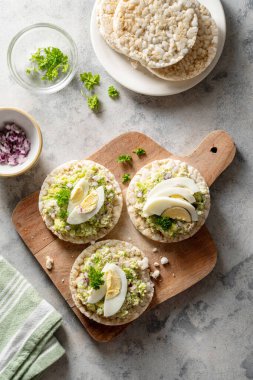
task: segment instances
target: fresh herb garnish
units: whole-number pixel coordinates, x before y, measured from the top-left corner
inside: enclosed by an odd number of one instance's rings
[[[130,268],[125,267],[124,269],[123,267],[123,270],[125,273],[127,280],[131,281],[134,280],[134,273],[132,269]]]
[[[204,198],[202,193],[200,192],[196,192],[198,193],[194,193],[194,195],[196,202],[193,204],[196,209],[200,211],[202,211],[204,208]]]
[[[87,103],[89,108],[94,111],[98,111],[100,104],[100,102],[97,95],[95,93],[94,95],[87,97]]]
[[[139,157],[145,155],[146,155],[146,151],[142,148],[137,148],[132,152],[134,153]]]
[[[26,69],[26,72],[28,75],[33,74],[41,74],[41,80],[45,80],[52,81],[56,80],[59,76],[60,72],[65,73],[69,70],[69,61],[68,56],[63,54],[61,50],[55,47],[48,47],[46,48],[38,48],[36,52],[32,54],[29,60],[33,63],[33,66]]]
[[[108,94],[111,98],[115,99],[119,97],[119,92],[115,87],[111,85],[112,86],[109,86],[108,90]]]
[[[130,181],[131,179],[131,175],[127,173],[125,173],[124,175],[123,173],[122,180],[123,185],[124,184]]]
[[[97,290],[101,287],[100,286],[104,284],[103,275],[105,274],[102,272],[97,270],[92,266],[90,266],[88,274],[89,282],[89,284],[93,289]]]
[[[90,91],[94,89],[94,85],[95,86],[100,84],[100,75],[96,74],[94,75],[90,72],[85,72],[80,74],[80,79],[83,83],[86,88],[86,89]]]
[[[97,256],[94,256],[92,261],[94,262],[92,263],[98,264],[100,260],[101,259]]]
[[[63,188],[59,190],[56,195],[56,199],[59,207],[62,207],[68,204],[70,196],[71,190],[68,188]]]
[[[172,222],[171,218],[159,216],[157,215],[153,215],[152,218],[152,220],[154,223],[162,228],[162,230],[167,231],[171,227],[172,223]]]
[[[194,193],[194,197],[197,203],[199,203],[203,202],[204,198],[203,200],[203,196],[201,192],[196,192],[198,193]]]
[[[128,163],[132,162],[132,157],[129,155],[121,155],[117,158],[117,162],[120,163]]]
[[[59,212],[59,216],[60,218],[65,220],[66,218],[67,220],[68,214],[68,213],[66,209],[61,209]]]

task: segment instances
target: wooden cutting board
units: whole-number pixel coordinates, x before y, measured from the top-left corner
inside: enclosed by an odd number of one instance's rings
[[[151,307],[155,306],[185,290],[199,281],[209,274],[214,267],[217,259],[217,253],[215,245],[210,234],[205,226],[192,238],[179,243],[169,244],[156,243],[142,236],[133,226],[128,216],[125,205],[120,220],[114,230],[105,238],[125,240],[131,242],[142,250],[149,258],[152,270],[154,270],[153,263],[160,260],[163,255],[169,258],[169,264],[161,267],[161,276],[156,282],[155,293]],[[207,136],[193,153],[184,157],[178,157],[169,152],[146,135],[136,132],[126,133],[113,140],[88,158],[102,164],[112,171],[120,184],[122,174],[128,171],[132,175],[144,165],[156,159],[170,158],[181,159],[197,168],[205,178],[209,187],[233,160],[236,150],[234,143],[228,134],[223,131],[214,131]],[[59,240],[46,228],[38,210],[38,191],[19,202],[14,211],[12,219],[17,231],[27,246],[89,333],[95,340],[106,342],[118,335],[127,325],[114,327],[101,325],[88,319],[80,313],[73,303],[69,289],[68,282],[69,275],[73,262],[83,249],[85,245],[76,245]],[[133,150],[138,147],[146,149],[147,155],[140,158],[134,155],[133,165],[125,167],[117,163],[116,159],[120,154],[127,153],[131,154]],[[54,259],[54,269],[50,272],[46,269],[45,264],[47,254]],[[125,197],[127,186],[121,185]],[[153,253],[153,248],[157,248],[159,252]]]

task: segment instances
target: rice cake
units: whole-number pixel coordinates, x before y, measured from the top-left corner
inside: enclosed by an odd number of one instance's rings
[[[148,266],[148,260],[141,251],[130,243],[116,240],[101,241],[85,249],[78,257],[74,263],[70,275],[70,288],[72,296],[76,306],[83,314],[99,323],[107,325],[120,325],[128,323],[139,317],[148,307],[153,297],[154,291],[154,286],[150,278],[150,272]],[[93,305],[86,302],[90,294],[88,273],[86,269],[93,265],[96,270],[102,271],[105,264],[112,262],[117,265],[126,272],[127,280],[127,292],[125,301],[118,313],[110,317],[104,317],[103,312],[103,302],[102,300]],[[138,286],[143,289],[139,294]],[[134,280],[130,272],[134,275]]]
[[[117,46],[116,41],[115,43],[116,37],[113,28],[113,20],[116,8],[118,4],[119,0],[100,0],[97,4],[97,19],[99,30],[102,36],[110,47],[115,50],[119,52],[120,52],[119,48]]]
[[[216,56],[218,41],[218,29],[216,24],[207,8],[203,5],[199,4],[199,2],[195,0],[195,11],[198,17],[198,32],[195,44],[186,56],[180,61],[174,65],[159,69],[149,69],[153,74],[165,80],[176,81],[191,79],[202,73],[211,63]]]
[[[177,242],[188,238],[194,235],[201,227],[204,223],[208,215],[210,207],[210,196],[208,186],[199,171],[186,163],[178,160],[166,159],[154,161],[143,167],[133,178],[129,185],[127,193],[127,207],[130,218],[136,228],[145,236],[153,240],[165,243]],[[155,222],[153,217],[145,217],[143,211],[144,205],[146,204],[147,198],[151,190],[159,183],[163,181],[174,177],[177,178],[189,178],[193,180],[198,188],[200,193],[201,202],[196,200],[196,211],[198,215],[198,220],[194,222],[188,222],[173,220],[169,223],[168,230],[164,230]]]
[[[192,0],[120,0],[115,12],[113,23],[113,27],[116,39],[115,40],[119,50],[132,59],[136,60],[145,66],[151,68],[162,68],[176,63],[182,59],[187,54],[194,44],[196,40],[198,29],[198,21],[196,13],[194,12]]]
[[[46,178],[42,186],[39,197],[39,210],[46,225],[56,236],[63,240],[78,244],[84,244],[102,238],[112,230],[117,223],[121,214],[123,203],[123,199],[120,187],[114,176],[108,169],[101,165],[90,160],[84,160],[78,161],[74,160],[66,163],[53,170]],[[97,189],[99,186],[104,188],[104,204],[96,215],[84,223],[73,225],[67,222],[69,201],[71,193],[77,182],[82,178],[86,179],[89,185],[89,191]]]

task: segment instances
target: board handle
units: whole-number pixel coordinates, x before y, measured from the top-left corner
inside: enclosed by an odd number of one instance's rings
[[[230,165],[234,158],[236,153],[236,148],[235,144],[233,140],[229,134],[222,130],[218,130],[210,133],[192,153],[184,158],[184,160],[191,164],[199,170],[202,174],[206,180],[208,186],[211,186],[214,182],[226,168]]]

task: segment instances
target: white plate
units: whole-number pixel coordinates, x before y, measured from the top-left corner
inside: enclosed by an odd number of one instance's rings
[[[208,8],[217,24],[219,31],[219,42],[216,57],[209,67],[202,73],[193,79],[175,82],[163,80],[155,76],[147,70],[143,68],[134,69],[127,58],[111,49],[100,34],[97,26],[96,17],[96,2],[92,11],[90,30],[92,44],[97,57],[104,68],[115,80],[125,87],[135,92],[147,95],[158,96],[164,96],[177,94],[187,90],[193,87],[203,80],[213,69],[216,65],[222,53],[226,36],[226,23],[224,11],[220,0],[200,0],[200,2]]]

